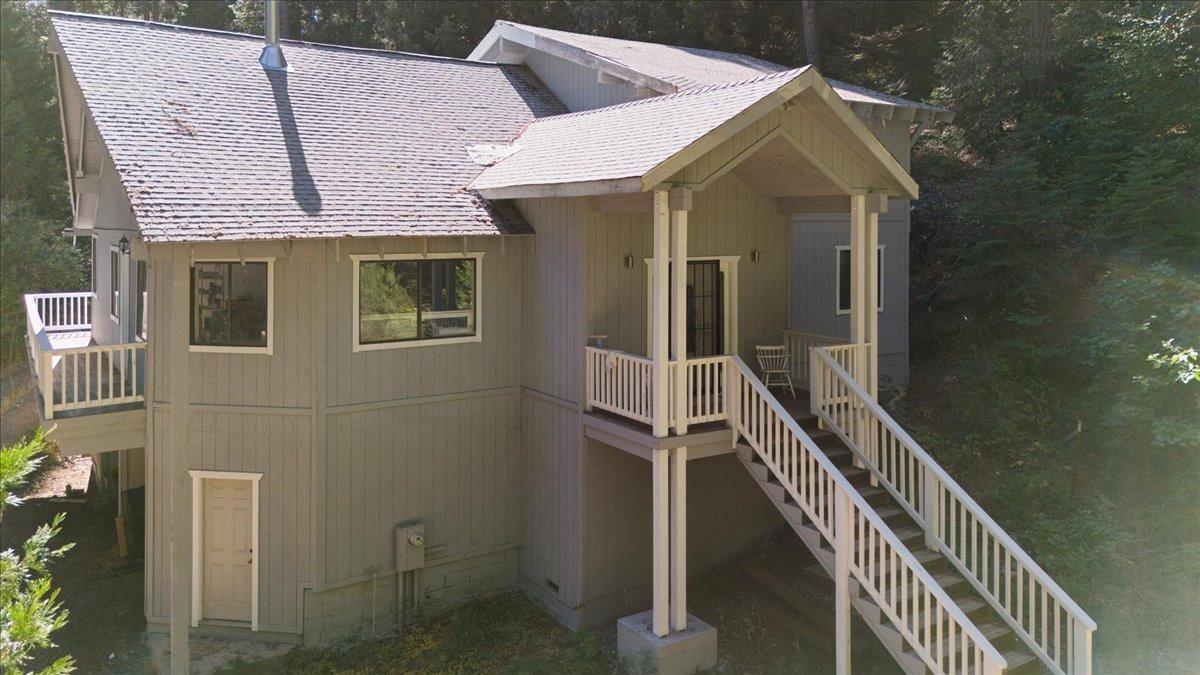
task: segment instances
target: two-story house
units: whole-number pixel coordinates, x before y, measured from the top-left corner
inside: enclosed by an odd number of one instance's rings
[[[850,613],[856,611],[906,672],[1090,671],[1092,621],[877,403],[878,386],[905,381],[908,205],[919,189],[907,170],[910,141],[923,125],[949,120],[949,112],[735,54],[608,39],[499,22],[467,60],[280,40],[269,1],[265,37],[53,11],[50,47],[56,64],[75,233],[93,238],[95,278],[91,292],[28,295],[29,346],[44,424],[66,452],[119,452],[127,484],[145,484],[145,613],[152,630],[170,631],[173,666],[187,664],[187,635],[213,632],[319,644],[344,636],[384,633],[414,615],[517,586],[570,627],[618,620],[622,651],[648,651],[665,672],[713,663],[716,632],[687,610],[687,578],[783,524],[793,528],[835,580],[838,668],[849,670]],[[761,356],[778,347],[795,389],[764,387]]]

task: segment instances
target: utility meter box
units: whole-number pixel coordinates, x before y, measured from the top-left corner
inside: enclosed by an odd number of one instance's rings
[[[425,567],[425,531],[423,522],[419,518],[400,522],[396,528],[396,568],[398,572],[405,572]]]

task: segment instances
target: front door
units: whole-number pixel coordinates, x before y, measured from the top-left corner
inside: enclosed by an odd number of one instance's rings
[[[703,261],[689,261],[687,265],[686,298],[687,354],[688,358],[700,358],[724,354],[724,278],[719,260]]]
[[[252,482],[247,480],[205,479],[203,486],[204,519],[203,568],[204,618],[240,621],[251,621],[252,534],[251,530],[252,504]]]

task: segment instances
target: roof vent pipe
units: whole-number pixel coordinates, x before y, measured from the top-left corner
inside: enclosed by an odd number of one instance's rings
[[[281,48],[279,34],[280,27],[279,14],[279,0],[264,0],[264,32],[265,44],[260,54],[259,62],[265,69],[281,71],[287,70],[287,63]]]

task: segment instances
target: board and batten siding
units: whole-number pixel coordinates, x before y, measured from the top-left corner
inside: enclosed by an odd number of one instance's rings
[[[576,198],[521,200],[517,205],[536,231],[525,270],[525,340],[519,351],[522,362],[522,435],[525,450],[524,515],[521,560],[522,587],[543,600],[555,615],[571,625],[581,598],[582,538],[582,429],[584,318],[583,234],[587,211],[584,200]]]
[[[794,292],[789,301],[788,327],[799,331],[850,339],[850,314],[837,314],[837,247],[850,245],[849,214],[795,214],[791,219],[790,253],[794,262],[792,271]],[[880,372],[883,383],[901,387],[907,382],[908,322],[908,248],[909,226],[906,200],[890,200],[891,209],[879,218],[879,244],[884,246],[882,310],[879,314]]]
[[[614,84],[600,82],[596,70],[538,50],[530,50],[526,58],[526,64],[571,112],[610,106],[638,99],[633,87],[624,83]]]
[[[739,355],[753,367],[756,344],[782,344],[786,320],[788,288],[787,218],[776,211],[775,202],[757,194],[733,174],[727,174],[694,196],[693,209],[688,216],[688,258],[737,257],[738,321]],[[608,334],[605,346],[641,355],[648,355],[648,269],[645,260],[652,257],[652,217],[647,213],[593,213],[589,218],[586,233],[585,262],[586,334]],[[751,260],[754,250],[760,252],[758,263]],[[632,256],[632,266],[625,266],[626,256]]]
[[[463,239],[296,242],[292,244],[193,245],[191,259],[274,257],[272,354],[189,353],[189,469],[261,472],[260,630],[304,634],[306,642],[325,642],[370,626],[387,631],[395,619],[394,526],[401,520],[420,517],[426,526],[427,567],[417,573],[418,600],[444,605],[515,584],[521,534],[523,459],[520,437],[520,356],[523,336],[522,269],[532,238],[468,238],[467,250],[483,253],[480,284],[482,341],[354,352],[352,343],[354,254],[463,251]],[[175,360],[163,352],[170,343],[171,245],[152,245],[150,325],[153,346],[150,475],[147,497],[147,616],[153,622],[165,622],[169,611],[170,387]]]

